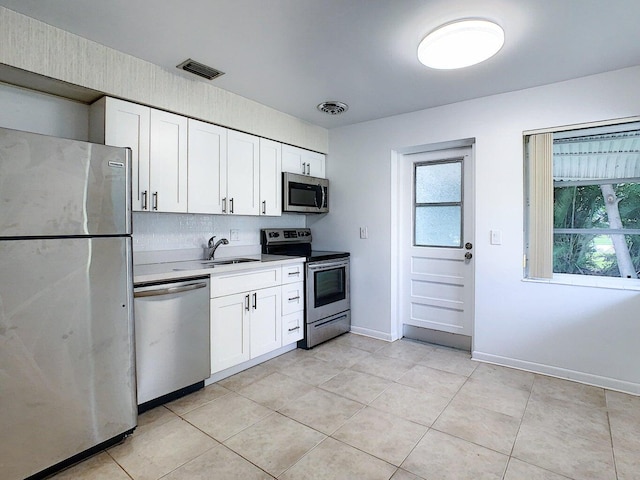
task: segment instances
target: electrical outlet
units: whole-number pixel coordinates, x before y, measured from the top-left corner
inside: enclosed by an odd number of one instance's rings
[[[239,239],[239,230],[237,229],[231,229],[230,232],[230,241],[238,241]]]
[[[368,229],[365,225],[365,227],[360,227],[360,238],[363,239],[368,239]]]

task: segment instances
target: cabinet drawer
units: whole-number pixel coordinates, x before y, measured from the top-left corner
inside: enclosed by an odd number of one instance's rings
[[[277,286],[281,284],[281,266],[267,268],[246,270],[231,272],[225,274],[211,275],[211,297],[213,298],[221,296],[265,288]]]
[[[304,282],[296,282],[298,283],[287,284],[282,286],[282,314],[287,315],[291,313],[304,310]]]
[[[286,265],[282,266],[282,283],[286,284],[304,281],[304,266],[303,262],[298,264]]]
[[[282,345],[284,346],[300,340],[304,338],[304,311],[295,312],[282,317]]]

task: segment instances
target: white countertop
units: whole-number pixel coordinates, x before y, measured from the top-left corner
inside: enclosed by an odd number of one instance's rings
[[[244,258],[250,258],[257,261],[232,264],[217,265],[213,266],[204,264],[207,260],[192,260],[142,264],[138,264],[133,266],[134,276],[134,284],[194,277],[234,271],[258,269],[265,266],[280,265],[290,264],[304,262],[306,257],[297,257],[262,254],[241,256]],[[219,260],[229,260],[229,258],[220,258]]]

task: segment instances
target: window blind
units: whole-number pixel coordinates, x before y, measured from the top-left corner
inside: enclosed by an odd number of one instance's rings
[[[527,144],[527,153],[529,172],[529,237],[528,260],[528,276],[532,278],[553,278],[553,152],[553,133],[543,133],[529,136]]]

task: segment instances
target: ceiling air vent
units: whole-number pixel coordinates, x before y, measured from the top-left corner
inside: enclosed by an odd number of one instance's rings
[[[209,80],[212,80],[224,74],[225,73],[213,68],[195,61],[191,59],[187,59],[187,60],[178,65],[177,64],[177,68],[182,69],[186,71],[205,78]]]
[[[345,112],[349,109],[348,105],[342,102],[334,101],[327,101],[317,105],[317,109],[325,113],[332,115],[337,115]]]

